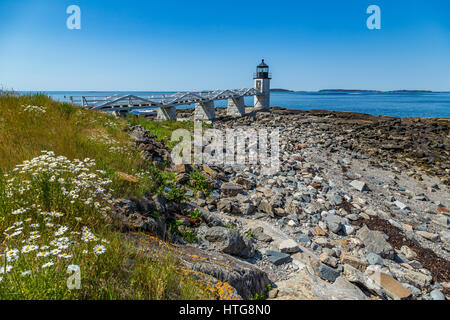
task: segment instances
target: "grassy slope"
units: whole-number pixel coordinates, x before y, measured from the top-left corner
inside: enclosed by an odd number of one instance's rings
[[[175,257],[162,250],[153,251],[150,257],[123,240],[123,236],[114,228],[108,214],[110,202],[108,194],[115,198],[127,195],[141,195],[144,191],[155,190],[155,179],[150,179],[146,173],[150,165],[128,147],[129,139],[124,130],[126,122],[108,115],[76,108],[67,104],[61,104],[41,95],[15,97],[11,95],[2,95],[0,101],[0,185],[0,252],[5,254],[0,257],[0,299],[197,299],[212,298],[211,294],[200,289],[199,283],[181,272]],[[66,272],[69,265],[79,266],[81,270],[81,290],[68,290],[66,283],[69,276]],[[140,177],[139,183],[129,183],[118,178],[117,171]],[[13,171],[17,164],[41,156],[39,165],[20,167]],[[90,174],[89,178],[80,179],[77,165]],[[87,162],[76,162],[86,158],[95,159],[95,164],[90,168]],[[38,106],[44,111],[23,109],[26,105]],[[55,157],[43,155],[42,150],[54,151]],[[65,156],[68,160],[58,163],[57,156]],[[64,216],[56,217],[46,212],[58,212]],[[82,241],[86,231],[90,237],[89,241]],[[16,254],[8,262],[7,252]],[[60,247],[60,252],[54,254],[50,251]],[[47,257],[37,257],[37,252],[42,252]],[[105,188],[104,192],[98,193],[98,188]],[[56,163],[53,169],[49,163]],[[102,181],[111,181],[103,185]],[[104,246],[105,252],[100,254]]]

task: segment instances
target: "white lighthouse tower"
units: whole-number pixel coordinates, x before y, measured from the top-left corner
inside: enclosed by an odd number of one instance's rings
[[[265,63],[263,58],[262,62],[257,66],[256,73],[254,76],[255,88],[262,93],[254,96],[254,108],[263,109],[270,109],[270,85],[271,75],[269,72],[269,67]]]

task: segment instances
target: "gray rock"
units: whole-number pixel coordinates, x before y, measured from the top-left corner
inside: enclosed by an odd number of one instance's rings
[[[402,285],[408,290],[409,290],[414,297],[418,297],[422,295],[422,294],[421,290],[412,285],[408,283],[402,282],[401,285]]]
[[[255,210],[256,209],[254,205],[250,203],[241,203],[239,208],[241,213],[244,215],[248,215],[252,214]]]
[[[343,276],[339,276],[331,286],[327,289],[327,293],[332,295],[333,299],[338,300],[370,300],[358,287],[354,285],[350,282]]]
[[[287,263],[291,261],[292,261],[291,255],[277,251],[272,250],[268,250],[264,253],[268,256],[269,261],[275,265],[279,265]]]
[[[394,257],[394,250],[390,244],[386,241],[382,233],[378,231],[370,231],[365,224],[361,229],[359,229],[357,233],[357,237],[363,242],[367,250],[374,253],[379,255],[384,258],[393,259]]]
[[[223,227],[224,225],[224,224],[220,218],[208,211],[200,207],[196,207],[202,214],[202,218],[209,228],[210,227],[220,226]]]
[[[384,266],[384,263],[382,257],[379,255],[371,252],[367,254],[366,259],[367,263],[370,265],[377,265]]]
[[[370,191],[370,190],[366,183],[361,181],[355,180],[353,180],[350,184],[352,187],[361,192],[366,191]]]
[[[298,234],[296,238],[297,241],[301,243],[307,243],[311,241],[311,240],[308,235],[302,234]]]
[[[227,213],[231,213],[233,208],[233,204],[231,200],[225,199],[221,199],[217,204],[217,209],[222,212]]]
[[[410,208],[405,204],[397,200],[393,203],[401,210],[410,210]]]
[[[335,282],[336,279],[340,276],[340,272],[332,268],[331,268],[324,264],[321,264],[318,271],[318,274],[321,279],[326,280],[330,282]]]
[[[350,225],[346,225],[344,224],[341,229],[342,229],[345,235],[352,235],[355,231],[355,227],[354,227]]]
[[[264,233],[264,229],[262,227],[258,227],[253,230],[253,235],[256,240],[264,242],[269,242],[273,241],[272,237]]]
[[[342,218],[336,215],[331,214],[326,217],[325,218],[325,222],[327,223],[328,229],[334,233],[338,233],[342,228]]]
[[[247,238],[243,238],[237,230],[225,228],[226,227],[212,227],[206,232],[205,237],[210,243],[212,243],[222,252],[246,258],[252,257],[255,252],[255,248],[252,240]]]
[[[188,269],[198,272],[200,277],[203,274],[218,280],[229,283],[243,299],[252,299],[256,293],[261,294],[269,283],[269,279],[266,273],[257,267],[251,264],[223,253],[215,251],[207,251],[190,246],[184,246],[179,248],[183,253],[180,257],[183,264]],[[197,257],[203,257],[199,260]]]
[[[431,233],[424,231],[416,231],[417,234],[426,239],[434,242],[439,240],[439,235],[437,234]]]
[[[229,183],[225,183],[221,185],[222,197],[233,197],[243,192],[243,186],[241,185]]]
[[[444,296],[440,290],[436,289],[435,289],[430,292],[431,299],[432,298],[434,300],[446,300],[445,296]]]
[[[342,197],[337,193],[335,192],[330,192],[327,196],[329,201],[333,204],[336,205],[340,205],[343,201]]]
[[[419,261],[413,260],[414,261],[410,261],[409,264],[410,265],[414,268],[417,269],[422,269],[423,267],[421,263]]]
[[[278,245],[278,249],[283,253],[294,253],[299,251],[299,247],[297,243],[293,240],[289,239],[290,240],[285,240],[281,241]]]

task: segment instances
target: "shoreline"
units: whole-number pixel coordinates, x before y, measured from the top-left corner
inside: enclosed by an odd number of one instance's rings
[[[442,294],[450,296],[450,240],[449,225],[450,189],[449,142],[442,140],[450,135],[450,125],[422,119],[382,117],[342,112],[289,110],[281,108],[272,108],[271,112],[256,112],[240,118],[227,117],[224,110],[217,110],[217,119],[210,124],[213,128],[223,131],[229,128],[280,128],[280,171],[268,176],[263,174],[259,165],[234,166],[226,165],[206,165],[200,166],[213,187],[211,198],[203,195],[189,199],[190,204],[201,210],[205,223],[194,229],[198,237],[197,243],[177,245],[183,251],[192,252],[206,260],[197,267],[213,277],[217,268],[210,265],[215,257],[228,266],[221,269],[223,276],[232,278],[231,284],[241,296],[249,298],[241,284],[251,278],[251,291],[268,278],[272,288],[267,296],[271,299],[410,299],[430,300]],[[232,275],[243,268],[241,260],[249,264],[246,275],[236,278]],[[185,165],[174,169],[181,182],[188,169]],[[390,282],[377,284],[372,281],[382,275]],[[243,241],[243,247],[226,241],[237,238]],[[192,111],[184,109],[179,112],[191,120]]]

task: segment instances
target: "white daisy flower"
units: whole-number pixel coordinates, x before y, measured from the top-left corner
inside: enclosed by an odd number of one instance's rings
[[[45,263],[46,264],[42,265],[42,269],[48,268],[49,267],[53,265],[54,265],[54,263],[50,261],[51,262]]]
[[[103,254],[106,250],[106,248],[102,245],[98,245],[94,247],[94,253],[98,255],[99,255]]]

